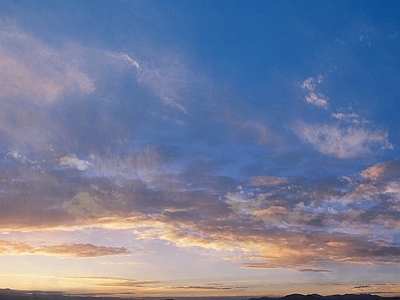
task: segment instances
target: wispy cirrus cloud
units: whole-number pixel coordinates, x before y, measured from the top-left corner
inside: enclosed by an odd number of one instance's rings
[[[72,51],[61,49],[56,49],[16,29],[15,26],[7,25],[0,33],[0,66],[1,70],[0,81],[0,97],[5,98],[28,98],[32,101],[46,102],[55,100],[62,94],[75,92],[92,93],[95,89],[95,85],[94,81],[79,65],[76,61],[77,57],[73,57]]]
[[[130,279],[120,278],[104,278],[98,277],[100,278],[92,278],[94,277],[88,279],[95,279],[102,280],[107,279],[107,281],[102,281],[95,284],[102,287],[118,287],[123,288],[134,287],[138,287],[149,286],[162,283],[159,281],[151,280],[143,281],[139,281]]]
[[[393,145],[389,141],[389,135],[387,131],[353,111],[352,107],[350,104],[348,109],[341,108],[329,114],[334,121],[327,121],[323,123],[310,123],[303,121],[296,122],[289,128],[304,142],[310,145],[320,152],[329,155],[344,159],[351,159],[376,153],[384,149],[393,149]],[[328,111],[332,110],[328,103],[326,95],[316,93],[318,85],[326,79],[320,74],[317,78],[309,77],[302,83],[301,88],[308,93],[304,96],[308,103],[324,108]]]
[[[331,271],[323,269],[313,269],[307,268],[309,269],[300,269],[297,271],[302,272],[307,272],[318,273],[331,272]]]
[[[85,97],[91,95],[96,89],[96,80],[88,71],[85,61],[86,49],[75,44],[66,44],[62,47],[54,47],[29,34],[22,31],[16,25],[1,20],[2,29],[0,33],[0,132],[9,149],[23,151],[26,147],[44,151],[54,140],[54,136],[63,136],[58,131],[60,127],[59,120],[52,117],[52,111],[60,99],[74,95],[78,97]]]
[[[176,113],[188,114],[185,102],[190,102],[193,85],[196,81],[196,77],[187,67],[180,56],[169,52],[158,56],[158,61],[139,61],[132,55],[122,52],[114,52],[96,48],[87,47],[68,41],[56,46],[49,44],[11,24],[2,21],[3,29],[0,33],[0,66],[1,70],[0,81],[0,131],[4,136],[8,150],[26,154],[27,148],[46,159],[55,155],[62,157],[72,153],[77,155],[103,152],[112,145],[129,144],[132,133],[141,129],[152,130],[143,124],[144,119],[149,125],[153,119],[155,127],[170,120],[182,125],[182,115]]]
[[[371,154],[382,149],[392,149],[393,147],[389,141],[387,132],[378,128],[359,126],[343,126],[340,124],[310,124],[303,122],[299,122],[293,127],[293,131],[300,137],[300,139],[309,144],[322,153],[335,156],[344,159],[348,159]]]
[[[110,57],[115,59],[120,62],[124,65],[128,67],[133,67],[137,69],[141,69],[141,67],[138,61],[137,61],[129,55],[125,53],[120,52],[116,53],[112,52],[106,52],[106,55],[110,56]]]
[[[249,287],[241,286],[234,286],[219,284],[212,284],[210,285],[198,285],[178,286],[171,286],[167,287],[167,289],[176,290],[226,290],[245,289]]]
[[[136,80],[141,84],[149,88],[152,93],[161,100],[161,103],[168,107],[175,109],[185,114],[187,113],[187,109],[184,104],[184,101],[190,93],[191,85],[195,84],[195,77],[186,66],[179,55],[171,53],[160,53],[156,55],[160,58],[151,63],[147,62],[140,62],[133,58],[128,53],[121,53],[105,52],[107,56],[122,64],[125,67],[136,69]]]

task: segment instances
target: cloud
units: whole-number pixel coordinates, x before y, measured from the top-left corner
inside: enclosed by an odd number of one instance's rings
[[[63,228],[100,228],[104,230],[116,230],[131,229],[136,239],[149,240],[157,239],[172,243],[178,247],[223,252],[227,258],[234,260],[240,252],[242,266],[249,268],[288,268],[298,270],[327,270],[325,264],[373,263],[377,264],[398,262],[400,258],[400,249],[394,242],[398,230],[396,192],[386,192],[390,185],[375,186],[375,183],[366,183],[365,179],[340,181],[334,187],[318,182],[305,183],[297,178],[284,178],[268,176],[257,176],[242,184],[242,189],[234,189],[235,185],[230,187],[231,191],[224,194],[220,191],[227,186],[214,184],[213,190],[188,189],[186,183],[188,177],[159,174],[148,182],[119,176],[98,178],[80,182],[74,181],[75,196],[71,196],[69,181],[59,176],[57,187],[49,195],[49,189],[53,184],[51,177],[44,177],[39,171],[36,176],[37,183],[32,182],[42,193],[30,194],[36,206],[28,207],[22,202],[10,197],[4,217],[0,219],[2,228],[46,228],[50,229]],[[82,244],[38,245],[3,242],[3,253],[21,253],[57,255],[67,255],[75,257],[94,257],[104,255],[124,255],[130,252],[125,248],[113,248]],[[7,186],[8,191],[16,190],[24,195],[29,189],[14,183]],[[12,220],[13,210],[18,218]],[[32,172],[26,178],[33,179]],[[50,208],[53,214],[47,214]]]
[[[289,213],[289,212],[287,208],[283,206],[276,206],[274,205],[266,209],[255,210],[253,214],[258,217],[261,217],[265,215],[271,216],[272,215],[277,215],[281,214],[285,215]]]
[[[327,272],[331,272],[331,271],[323,269],[312,269],[308,268],[310,269],[300,269],[297,271],[302,272],[309,272],[316,273]]]
[[[357,290],[355,289],[363,289],[368,288],[371,286],[369,285],[358,285],[360,286],[356,286],[351,289]]]
[[[130,287],[140,287],[152,285],[161,283],[159,282],[161,281],[150,281],[152,280],[144,281],[139,281],[127,279],[122,279],[124,280],[121,280],[113,282],[102,282],[97,284],[98,286],[107,287],[119,287],[123,288]]]
[[[360,236],[342,233],[331,233],[327,231],[321,231],[322,226],[317,230],[305,229],[304,226],[291,221],[292,215],[290,211],[285,214],[287,220],[290,224],[292,229],[283,227],[279,229],[274,226],[262,225],[259,219],[245,219],[246,212],[239,211],[237,216],[215,222],[210,225],[202,221],[192,224],[182,220],[174,227],[166,226],[167,222],[156,230],[153,222],[153,228],[145,232],[138,229],[135,233],[145,239],[150,239],[156,237],[173,242],[180,247],[198,247],[224,251],[240,252],[253,262],[244,262],[244,266],[254,268],[284,268],[319,269],[314,267],[329,261],[339,263],[361,263],[365,261],[379,263],[394,262],[399,260],[400,254],[400,248],[393,246],[387,246],[365,240]],[[235,223],[234,218],[239,219]]]
[[[1,22],[0,44],[0,134],[7,151],[15,151],[24,156],[32,155],[38,161],[46,160],[47,165],[56,163],[55,157],[59,158],[60,165],[74,167],[78,170],[85,171],[89,169],[89,156],[93,154],[99,162],[107,160],[116,160],[116,156],[126,157],[129,151],[118,151],[123,148],[139,152],[146,140],[160,140],[164,135],[158,128],[168,131],[176,124],[184,124],[189,105],[194,97],[193,90],[198,88],[197,77],[189,69],[180,55],[172,52],[158,53],[152,52],[151,60],[137,59],[131,54],[84,46],[65,40],[59,45],[49,44],[7,22]],[[133,135],[140,135],[143,144],[132,146]],[[93,164],[90,168],[98,169]]]
[[[150,62],[122,52],[109,52],[70,44],[58,49],[27,35],[14,31],[15,36],[6,38],[3,32],[0,63],[6,75],[24,84],[24,88],[18,89],[4,84],[3,97],[14,101],[1,101],[1,133],[7,136],[1,162],[0,187],[2,198],[0,205],[0,224],[3,229],[21,231],[96,228],[106,232],[129,229],[135,239],[148,240],[158,239],[178,247],[220,252],[226,257],[249,268],[287,268],[305,272],[325,272],[328,264],[363,263],[398,263],[400,255],[396,237],[398,233],[398,198],[400,187],[387,178],[396,178],[397,163],[378,164],[362,172],[363,179],[354,179],[350,173],[347,181],[302,176],[294,177],[272,176],[274,167],[264,175],[262,166],[247,179],[237,165],[258,152],[249,148],[256,144],[265,152],[265,145],[275,149],[281,140],[267,123],[237,112],[249,104],[230,102],[221,111],[219,102],[202,103],[203,95],[195,97],[199,82],[181,56],[167,53]],[[341,158],[355,158],[374,153],[385,147],[391,149],[387,133],[360,119],[357,114],[336,113],[331,115],[338,124],[310,124],[299,121],[292,129],[300,139],[322,153]],[[89,257],[130,254],[125,247],[109,247],[81,244],[32,245],[28,243],[1,241],[0,253]],[[325,108],[329,105],[327,98],[316,90],[324,78],[307,78],[302,85],[307,103]],[[128,280],[112,283],[104,280],[103,286],[133,286],[157,283]],[[185,286],[189,289],[234,288],[208,285]],[[42,151],[32,151],[32,145],[38,145]],[[230,130],[232,138],[228,142],[225,138]],[[33,58],[43,65],[40,69]]]
[[[314,77],[309,77],[305,80],[303,82],[301,86],[302,89],[307,91],[311,92],[315,91],[317,84],[318,84],[322,83],[324,79],[322,75],[317,75],[319,76],[315,79]]]
[[[79,171],[83,171],[87,169],[90,165],[90,164],[88,161],[79,159],[78,158],[75,154],[69,154],[69,155],[61,157],[60,160],[60,165],[62,166],[66,166],[73,167],[79,170]]]
[[[272,186],[280,184],[287,183],[288,181],[288,179],[287,178],[283,178],[271,176],[255,176],[249,178],[249,186]]]
[[[13,242],[4,240],[0,240],[0,254],[4,255],[5,254],[13,253],[18,254],[28,253],[32,251],[33,251],[34,247],[25,242],[19,241],[21,242]]]
[[[0,20],[1,28],[0,35],[0,133],[2,137],[2,142],[6,143],[10,150],[17,151],[23,154],[25,149],[45,151],[53,141],[63,135],[60,131],[60,118],[55,118],[52,114],[56,106],[61,105],[60,100],[73,96],[77,98],[86,97],[96,92],[96,81],[88,71],[86,55],[89,51],[83,47],[71,43],[58,47],[50,45],[22,31],[16,26]]]
[[[92,196],[86,192],[81,192],[76,195],[71,199],[64,201],[62,205],[63,208],[66,213],[79,219],[97,217],[106,215],[106,211],[103,207],[101,200],[96,197]]]
[[[351,290],[358,293],[369,294],[389,294],[393,293],[394,294],[398,293],[399,289],[399,285],[394,283],[370,283],[366,284],[362,284],[355,286],[351,287]]]
[[[141,69],[141,67],[139,64],[139,62],[134,59],[129,55],[125,53],[120,53],[106,52],[106,56],[107,55],[113,58],[114,58],[119,61],[125,65],[129,67],[134,67],[137,69]]]
[[[58,163],[50,172],[43,172],[42,162],[31,163],[27,157],[24,163],[17,152],[11,152],[7,159],[12,161],[12,178],[6,172],[1,175],[0,188],[5,196],[0,204],[0,225],[5,230],[41,230],[96,228],[106,231],[131,229],[135,239],[144,240],[158,239],[182,248],[203,249],[224,253],[224,257],[241,262],[245,268],[277,268],[325,270],[327,261],[333,264],[370,263],[380,264],[397,262],[400,258],[400,251],[396,243],[399,225],[397,197],[400,193],[400,187],[393,182],[393,176],[383,176],[388,167],[378,174],[379,180],[368,180],[372,175],[361,177],[347,174],[347,180],[327,178],[310,179],[306,177],[282,177],[263,175],[250,177],[242,182],[214,174],[218,168],[201,173],[196,169],[184,169],[177,173],[166,173],[162,167],[166,160],[156,148],[150,147],[143,151],[128,155],[125,160],[106,160],[98,155],[91,157],[91,168],[86,171],[94,172],[103,163],[102,171],[96,176],[89,176],[75,168],[59,168]],[[114,249],[66,244],[49,246],[24,244],[4,245],[5,251],[36,254],[43,253],[56,255],[85,256],[124,254],[129,250],[118,247]],[[397,163],[388,162],[392,169],[396,169]],[[31,201],[24,201],[28,196]]]
[[[98,246],[90,244],[64,244],[60,245],[42,246],[35,247],[34,253],[40,253],[61,256],[71,256],[79,258],[97,257],[101,256],[118,255],[125,255],[130,254],[129,250],[123,247],[112,247]]]
[[[173,108],[177,108],[178,109],[182,112],[186,114],[187,113],[187,109],[185,107],[174,100],[168,97],[163,98],[163,100],[164,104]]]
[[[314,91],[316,86],[315,82],[313,77],[308,77],[305,81],[304,80],[301,86],[302,88],[303,89],[307,91]]]
[[[316,79],[312,77],[309,77],[302,83],[301,88],[307,92],[306,96],[305,94],[305,99],[307,103],[323,108],[327,108],[329,104],[327,98],[323,94],[314,92],[316,91],[317,84],[319,84],[323,81],[323,77],[324,76],[320,75]]]
[[[190,102],[190,97],[193,97],[191,91],[197,83],[196,77],[187,67],[183,59],[179,54],[166,51],[163,53],[153,53],[152,61],[145,61],[141,62],[131,57],[131,55],[122,52],[118,53],[105,51],[107,56],[120,63],[125,67],[132,67],[136,70],[135,75],[135,80],[143,86],[147,87],[151,93],[157,97],[166,106],[181,112],[187,114],[188,110],[184,102]]]
[[[74,283],[87,288],[90,287],[98,292],[96,293],[73,293],[74,296],[94,296],[105,297],[114,296],[127,297],[127,295],[132,296],[137,289],[144,288],[146,289],[159,288],[162,282],[157,280],[137,280],[130,278],[119,277],[105,276],[62,276],[64,277],[57,276],[57,280],[61,281],[61,280],[69,284]]]
[[[134,55],[123,52],[111,51],[77,44],[66,40],[60,45],[53,45],[19,29],[14,25],[6,24],[0,34],[0,134],[7,150],[16,151],[22,155],[33,154],[37,160],[60,158],[61,165],[74,167],[82,171],[88,170],[88,156],[92,154],[98,157],[107,153],[110,158],[116,153],[124,156],[128,151],[118,151],[122,146],[137,152],[148,141],[162,140],[165,136],[158,128],[163,128],[163,132],[172,131],[175,125],[183,126],[189,116],[192,105],[202,92],[198,93],[200,83],[197,76],[188,67],[183,57],[177,53],[153,51],[149,56],[155,55],[149,59],[136,59]],[[141,145],[132,146],[134,134],[140,136]],[[80,159],[72,161],[71,153]]]
[[[53,101],[58,98],[61,94],[75,92],[92,93],[95,89],[95,84],[92,78],[87,75],[74,61],[74,57],[70,56],[69,51],[59,50],[44,43],[10,26],[5,26],[0,33],[0,98],[23,98],[31,101],[46,102]]]
[[[168,288],[172,289],[176,289],[193,290],[230,290],[234,289],[234,287],[219,285],[190,285],[186,286],[172,286]],[[238,287],[241,288],[243,287]]]
[[[380,163],[377,164],[362,171],[361,174],[364,178],[372,180],[387,180],[393,178],[398,178],[400,175],[400,160],[396,159],[391,161]]]
[[[308,124],[304,122],[299,122],[291,128],[299,137],[303,141],[311,145],[317,150],[322,153],[338,157],[344,159],[348,159],[372,154],[376,151],[383,149],[392,149],[393,147],[388,138],[388,133],[380,129],[358,126],[342,126],[339,124],[330,125],[326,124]]]
[[[130,254],[129,250],[123,247],[112,247],[98,246],[91,244],[71,244],[49,245],[40,245],[36,246],[30,245],[25,242],[12,242],[4,240],[0,240],[0,254],[14,255],[37,254],[51,255],[62,256],[70,256],[78,258],[84,258],[105,256],[114,255],[125,255]]]
[[[191,91],[197,83],[194,75],[185,64],[182,57],[181,57],[176,53],[167,52],[163,53],[157,53],[152,62],[148,62],[140,63],[133,59],[128,55],[123,53],[117,54],[119,55],[113,54],[121,61],[123,61],[137,69],[136,80],[141,84],[149,89],[153,95],[159,98],[164,105],[171,108],[176,109],[182,113],[187,114],[188,110],[184,102],[189,102],[191,96]]]
[[[24,155],[15,150],[13,150],[8,152],[7,152],[5,156],[5,159],[12,159],[19,162],[24,163],[22,164],[29,163],[33,164],[38,163],[29,159]]]
[[[349,123],[360,124],[369,124],[370,122],[364,118],[362,118],[357,114],[353,112],[351,113],[347,113],[340,112],[336,113],[332,113],[331,116],[336,119]]]
[[[328,102],[324,95],[320,95],[322,94],[317,95],[316,93],[310,93],[306,95],[305,98],[307,102],[307,103],[312,104],[316,106],[322,107],[326,107],[328,106]]]

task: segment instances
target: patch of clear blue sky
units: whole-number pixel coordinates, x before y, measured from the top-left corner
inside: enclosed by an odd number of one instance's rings
[[[19,23],[30,30],[39,31],[43,39],[61,39],[69,34],[82,43],[103,43],[112,48],[128,47],[143,42],[141,35],[147,34],[146,40],[154,38],[159,43],[168,45],[173,44],[190,50],[191,54],[195,54],[204,63],[214,67],[213,72],[221,72],[223,76],[240,73],[247,78],[255,78],[265,76],[272,67],[298,68],[309,67],[306,57],[313,57],[334,39],[342,36],[344,32],[349,30],[349,25],[358,21],[380,25],[398,26],[399,4],[395,1],[327,1],[323,3],[316,1],[152,1],[14,1],[1,14],[9,16],[14,13],[19,15]]]

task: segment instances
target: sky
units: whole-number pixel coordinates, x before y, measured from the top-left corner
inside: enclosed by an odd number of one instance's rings
[[[386,296],[400,295],[400,1],[315,1],[157,0],[145,1],[123,0],[110,1],[68,0],[0,0],[0,288],[65,292],[70,294],[113,295],[126,297],[281,296],[291,293],[317,293],[321,294],[370,293]]]

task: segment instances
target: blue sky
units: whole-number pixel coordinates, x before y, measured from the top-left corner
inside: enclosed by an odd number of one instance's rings
[[[185,296],[284,295],[292,292],[330,294],[337,293],[375,293],[383,295],[400,295],[400,155],[399,88],[400,6],[396,1],[15,1],[0,1],[0,265],[1,288],[55,290],[76,294],[95,294],[129,296]]]

